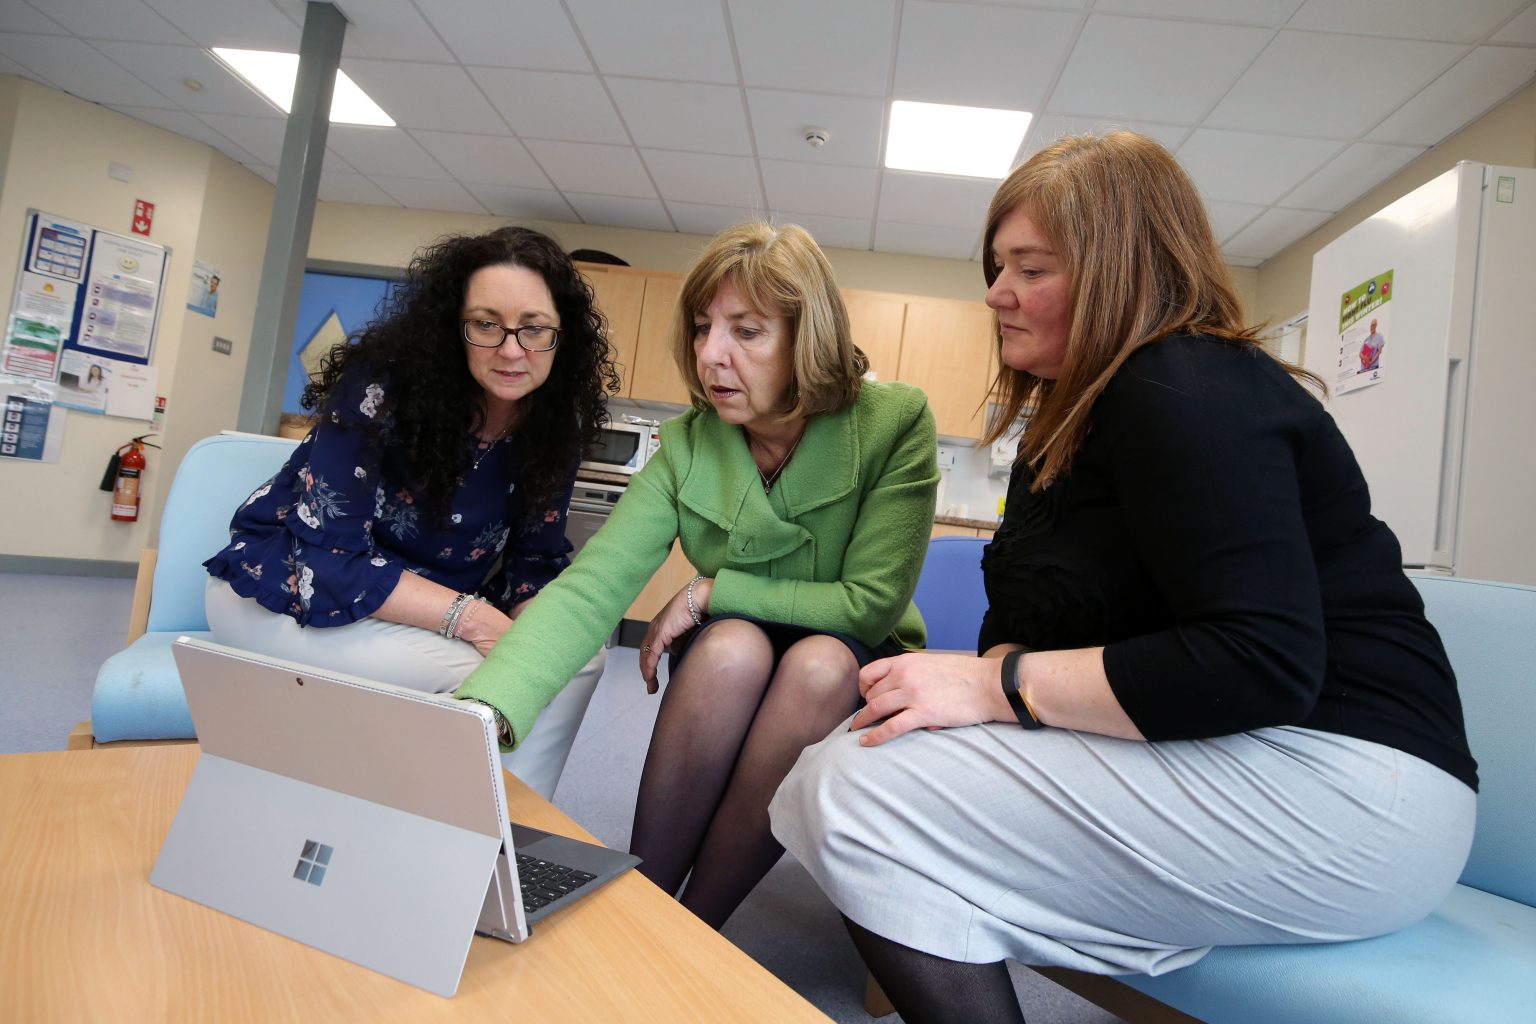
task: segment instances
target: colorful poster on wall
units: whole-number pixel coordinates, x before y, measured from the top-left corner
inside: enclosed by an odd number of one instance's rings
[[[188,295],[187,308],[204,316],[215,317],[217,313],[218,298],[222,275],[219,268],[195,258]]]
[[[1342,296],[1336,376],[1332,383],[1334,394],[1342,394],[1379,383],[1384,379],[1384,352],[1390,331],[1390,315],[1394,273],[1390,269],[1346,291]]]
[[[51,387],[34,381],[0,380],[0,457],[33,461],[58,462],[62,449],[64,417],[54,409]]]
[[[166,259],[163,246],[98,230],[92,242],[78,331],[68,347],[143,363],[151,357]]]

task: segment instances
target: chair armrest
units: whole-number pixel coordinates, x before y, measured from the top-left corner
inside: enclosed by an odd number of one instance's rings
[[[146,632],[158,549],[146,548],[141,553],[131,606],[127,638],[129,646]]]

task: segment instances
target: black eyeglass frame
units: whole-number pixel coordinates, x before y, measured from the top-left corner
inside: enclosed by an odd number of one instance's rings
[[[468,318],[460,320],[462,336],[467,345],[488,349],[500,349],[510,335],[525,352],[538,353],[551,351],[558,346],[561,335],[561,329],[545,324],[526,324],[513,328],[482,318]],[[473,340],[470,336],[470,324],[483,324],[495,326],[503,332],[501,340],[492,346]],[[552,339],[550,344],[544,348],[532,348],[523,340],[522,332],[531,329],[550,332]]]

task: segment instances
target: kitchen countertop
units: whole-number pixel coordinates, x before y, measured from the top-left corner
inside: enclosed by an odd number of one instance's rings
[[[934,524],[978,529],[990,531],[995,531],[1000,524],[994,519],[982,519],[966,518],[940,514],[934,516]]]

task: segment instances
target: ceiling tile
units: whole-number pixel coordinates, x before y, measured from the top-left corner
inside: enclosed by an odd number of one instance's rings
[[[418,8],[462,64],[546,70],[591,72],[591,65],[560,0],[517,0],[515,30],[503,31],[509,20],[506,0],[417,0]]]
[[[883,175],[877,218],[880,222],[892,221],[915,225],[928,225],[965,229],[975,236],[981,232],[989,203],[999,184],[998,180],[967,178],[887,170]]]
[[[93,102],[165,108],[175,104],[124,70],[90,45],[77,39],[60,36],[13,33],[0,33],[0,53],[64,91]]]
[[[1194,125],[1241,75],[1273,35],[1268,29],[1095,15],[1090,18],[1049,101],[1052,112],[1092,116],[1101,114],[1175,124]]]
[[[641,154],[663,199],[680,200],[750,209],[763,209],[763,200],[756,164],[751,158],[710,154],[642,149]]]
[[[568,193],[566,197],[585,223],[619,227],[671,232],[675,229],[660,200]]]
[[[531,188],[550,189],[552,185],[520,141],[512,137],[418,130],[409,133],[460,183],[479,183]]]
[[[1490,42],[1530,45],[1536,45],[1536,5],[1532,5],[1513,19],[1491,37]]]
[[[344,2],[347,21],[343,43],[343,57],[350,57],[451,62],[453,56],[410,0],[369,0],[358,2]],[[272,0],[302,27],[308,0]]]
[[[62,34],[68,32],[64,27],[35,8],[24,3],[8,3],[0,7],[0,33]]]
[[[1039,111],[1082,19],[1080,15],[1070,12],[1017,10],[967,4],[953,4],[908,0],[903,7],[893,99]]]
[[[370,180],[406,208],[482,214],[487,211],[461,185],[453,181],[411,178],[374,174],[369,174]]]
[[[1332,213],[1309,210],[1297,210],[1274,207],[1267,210],[1224,245],[1224,252],[1231,258],[1269,259],[1332,218]]]
[[[149,84],[176,106],[184,110],[256,117],[281,116],[280,112],[200,47],[105,41],[93,45],[138,78]],[[194,91],[182,84],[187,78],[201,83],[202,89]]]
[[[342,69],[402,127],[501,134],[507,126],[462,67],[414,62],[354,59],[342,60]]]
[[[46,15],[79,38],[184,44],[192,41],[173,24],[140,0],[45,0]]]
[[[879,172],[874,169],[826,166],[806,163],[765,159],[760,161],[770,208],[793,210],[833,216],[873,217],[875,210]]]
[[[257,162],[274,167],[280,166],[286,121],[279,117],[248,117],[210,113],[198,113],[197,118],[253,156]]]
[[[744,82],[748,85],[877,97],[884,97],[890,78],[896,15],[896,0],[841,0],[833,5],[821,0],[777,0],[773,4],[753,0],[729,0],[732,23]],[[805,32],[806,25],[815,25],[815,32]]]
[[[1207,126],[1352,139],[1365,132],[1459,58],[1463,48],[1454,44],[1282,31],[1205,121]]]
[[[1199,129],[1180,148],[1176,156],[1208,199],[1269,205],[1315,171],[1341,148],[1336,142],[1290,137]]]
[[[628,147],[557,141],[535,140],[527,143],[529,149],[556,187],[565,192],[582,192],[591,194],[655,199],[656,193],[636,150]]]
[[[1484,46],[1473,51],[1389,116],[1365,136],[1369,140],[1433,145],[1461,128],[1528,82],[1536,71],[1536,49]]]
[[[260,163],[256,155],[228,139],[205,122],[185,111],[121,106],[112,107],[126,115],[172,132],[183,137],[202,143],[221,152],[240,163]]]
[[[685,233],[713,236],[731,225],[747,220],[762,217],[765,212],[759,207],[725,206],[667,200],[665,204],[678,230]]]
[[[362,174],[328,172],[322,169],[318,190],[319,201],[395,207],[402,205]]]
[[[269,3],[254,3],[249,0],[145,0],[149,5],[198,45],[297,52],[301,37],[300,24]]]
[[[1317,210],[1339,211],[1426,151],[1423,147],[1379,145],[1360,143],[1351,146],[1283,198],[1285,206]]]
[[[478,184],[472,183],[465,186],[485,208],[495,215],[520,221],[535,220],[548,220],[573,223],[578,217],[558,191]]]
[[[1423,0],[1385,4],[1380,0],[1308,0],[1290,21],[1289,28],[1413,39],[1432,39],[1474,42],[1486,35],[1530,0],[1458,0],[1454,3]]]
[[[872,247],[872,234],[873,224],[871,220],[777,209],[772,212],[772,222],[779,225],[796,224],[810,233],[820,246],[862,251],[869,251]]]
[[[1172,19],[1191,19],[1200,21],[1273,27],[1283,26],[1304,0],[1099,0],[1094,5],[1095,13],[1123,14]]]
[[[756,89],[747,89],[747,96],[757,153],[760,157],[872,167],[878,167],[881,159],[880,148],[885,112],[884,101],[871,98],[834,96],[826,94]],[[827,129],[831,137],[821,148],[812,148],[804,140],[805,129],[812,126]]]
[[[450,176],[435,159],[403,129],[344,125],[332,125],[328,134],[328,147],[355,168],[372,176],[380,175],[445,180]]]
[[[1216,201],[1207,199],[1204,203],[1213,234],[1218,242],[1223,242],[1234,235],[1265,210],[1266,206]]]
[[[737,76],[720,0],[669,0],[667,4],[639,3],[629,0],[567,0],[567,5],[602,74],[673,79],[701,82],[736,83]]]
[[[594,75],[475,67],[468,70],[513,130],[521,137],[579,142],[629,143],[629,137],[601,81]]]
[[[734,86],[652,81],[639,79],[611,77],[607,82],[622,117],[638,146],[727,154],[752,155],[752,146],[740,89]]]
[[[1081,134],[1102,135],[1120,129],[1127,129],[1151,137],[1171,151],[1175,151],[1190,133],[1191,129],[1185,126],[1161,124],[1134,119],[1093,118],[1046,114],[1034,120],[1021,152],[1024,160],[1064,136]]]
[[[42,83],[56,89],[50,82],[0,53],[0,74],[8,74],[13,75]]]
[[[980,233],[980,226],[974,229],[907,224],[884,220],[876,223],[874,251],[900,253],[961,260],[970,260]]]

